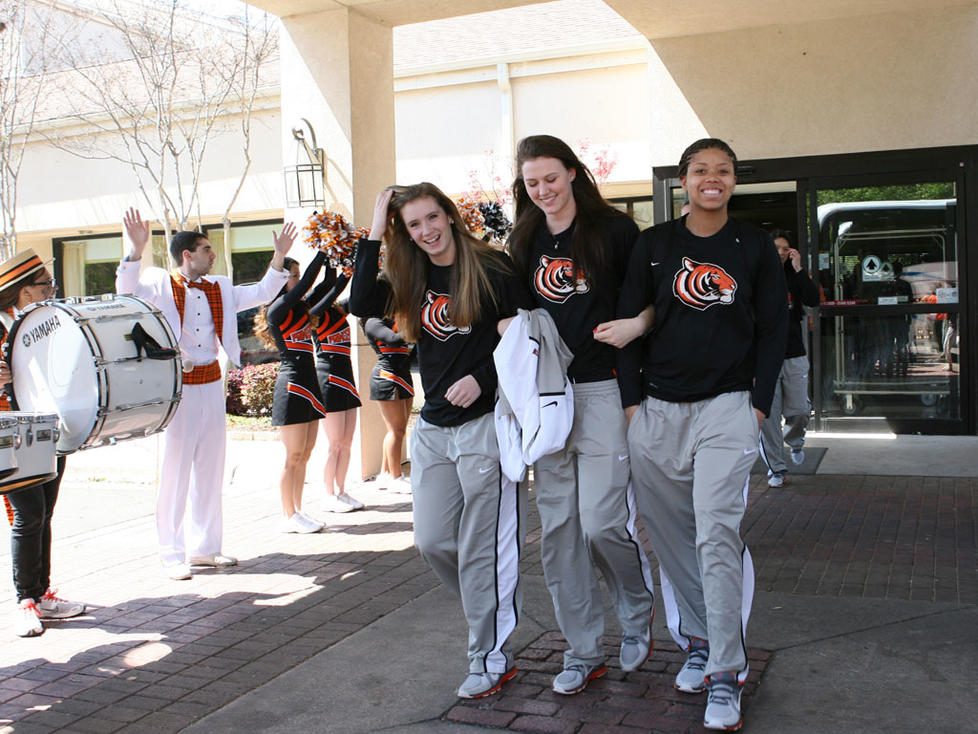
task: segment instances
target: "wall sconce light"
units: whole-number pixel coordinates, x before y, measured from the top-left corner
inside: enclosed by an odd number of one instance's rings
[[[296,143],[296,165],[284,167],[287,206],[291,208],[310,207],[321,208],[325,206],[325,151],[317,146],[314,129],[308,120],[301,118],[298,126],[292,128],[292,134]],[[300,162],[301,154],[300,150],[304,152],[307,162]]]

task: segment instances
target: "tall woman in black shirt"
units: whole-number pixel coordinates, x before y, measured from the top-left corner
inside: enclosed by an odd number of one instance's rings
[[[516,624],[520,606],[517,581],[521,540],[519,488],[501,473],[492,412],[497,382],[491,354],[498,340],[497,323],[527,301],[506,257],[470,234],[453,202],[431,183],[386,189],[378,196],[370,236],[358,244],[350,301],[351,312],[362,317],[395,316],[404,339],[417,343],[420,373],[426,400],[411,438],[411,485],[414,503],[415,544],[442,582],[461,596],[469,628],[468,643],[469,673],[457,691],[460,697],[475,698],[495,693],[516,671],[506,643]],[[385,264],[378,277],[378,256],[381,239],[387,244]]]
[[[301,533],[318,532],[323,525],[302,512],[302,494],[307,463],[316,442],[319,419],[326,414],[316,375],[312,331],[307,305],[302,299],[316,278],[325,260],[325,253],[319,252],[314,258],[300,279],[298,262],[286,257],[285,267],[290,271],[289,280],[271,305],[261,311],[256,319],[256,335],[279,350],[280,362],[273,400],[273,425],[280,426],[280,437],[286,451],[286,458],[280,481],[280,492],[283,511],[283,531]]]
[[[548,311],[574,358],[567,371],[574,391],[574,422],[564,450],[540,459],[534,467],[535,487],[542,526],[542,562],[560,626],[571,648],[564,655],[564,670],[552,681],[555,693],[575,694],[606,672],[603,648],[604,616],[594,563],[603,571],[623,632],[620,653],[622,670],[633,671],[645,662],[652,650],[651,624],[654,602],[648,563],[635,531],[635,504],[630,485],[625,416],[615,375],[619,350],[594,338],[597,328],[614,317],[618,294],[638,231],[634,222],[603,199],[588,169],[562,140],[541,134],[520,140],[517,152],[517,175],[513,188],[517,211],[509,246],[519,276],[529,285],[537,306]]]

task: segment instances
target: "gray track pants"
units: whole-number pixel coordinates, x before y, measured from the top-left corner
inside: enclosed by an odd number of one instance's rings
[[[739,533],[745,509],[746,483],[757,452],[758,424],[747,392],[736,392],[693,403],[671,403],[647,397],[633,416],[628,432],[633,478],[640,511],[662,573],[662,595],[671,634],[681,648],[688,649],[690,635],[710,641],[710,654],[705,674],[731,670],[746,680],[747,662],[744,638],[753,592],[753,564]]]
[[[505,478],[500,470],[493,415],[491,413],[456,427],[434,426],[419,418],[412,434],[411,445],[415,543],[423,557],[442,582],[460,596],[469,631],[468,647],[469,671],[503,673],[513,666],[507,642],[517,623],[523,594],[518,584],[518,563],[525,533],[523,517],[526,499],[525,489]]]
[[[571,648],[564,654],[564,666],[582,662],[591,665],[603,663],[604,612],[594,565],[601,569],[625,635],[647,634],[654,605],[650,567],[635,530],[636,503],[629,481],[629,460],[626,439],[626,421],[616,380],[574,385],[574,423],[564,449],[535,462],[534,484],[542,527],[541,554],[546,583],[552,595],[557,621]]]
[[[769,418],[763,422],[761,429],[761,445],[762,455],[769,469],[773,472],[782,472],[787,469],[782,443],[786,444],[793,449],[799,449],[803,446],[810,413],[810,404],[808,394],[808,385],[809,363],[807,354],[784,360],[775,391]],[[781,416],[784,416],[784,428],[782,432]]]

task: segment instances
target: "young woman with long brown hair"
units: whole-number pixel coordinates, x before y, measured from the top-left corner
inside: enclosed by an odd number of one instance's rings
[[[570,646],[564,656],[564,669],[553,681],[554,692],[573,695],[606,672],[603,647],[604,615],[594,564],[603,572],[623,631],[620,652],[621,668],[627,672],[639,668],[651,654],[654,600],[648,563],[635,529],[635,504],[629,481],[629,457],[626,438],[627,423],[616,378],[619,350],[595,338],[600,326],[613,320],[618,296],[638,228],[631,219],[603,199],[588,168],[562,140],[545,134],[521,139],[517,151],[517,174],[513,187],[516,205],[515,224],[508,244],[519,276],[529,285],[537,306],[547,310],[574,358],[567,371],[574,393],[574,422],[564,449],[539,459],[534,466],[534,485],[542,527],[542,562],[559,624]]]
[[[475,698],[493,694],[516,673],[507,644],[519,614],[518,563],[522,539],[520,488],[501,473],[493,416],[496,382],[492,352],[498,341],[497,322],[528,302],[508,258],[469,233],[454,203],[433,184],[423,183],[412,186],[387,188],[378,195],[369,239],[359,242],[350,298],[351,310],[360,317],[394,316],[405,339],[416,343],[425,402],[411,439],[415,542],[422,555],[445,585],[461,596],[469,628],[468,645],[469,673],[457,691],[460,697]],[[384,270],[379,273],[378,258],[382,239],[387,246]]]

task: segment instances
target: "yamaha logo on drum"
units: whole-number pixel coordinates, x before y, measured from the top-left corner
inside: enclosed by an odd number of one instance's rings
[[[36,343],[58,329],[61,325],[57,313],[50,318],[44,321],[23,335],[22,340],[24,347],[30,347],[32,343]]]

